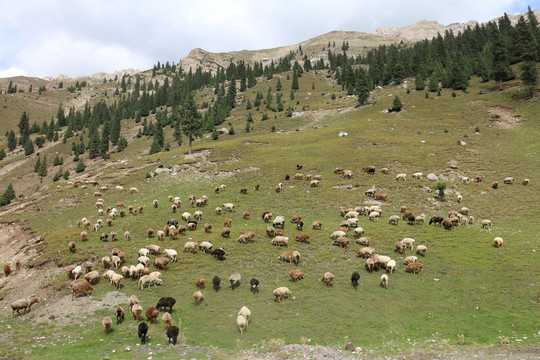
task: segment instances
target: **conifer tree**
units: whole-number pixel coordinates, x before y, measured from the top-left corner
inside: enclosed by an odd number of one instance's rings
[[[100,139],[98,131],[96,127],[94,127],[90,132],[90,137],[88,147],[89,158],[92,159],[99,155],[100,151]]]
[[[189,93],[186,97],[182,111],[182,132],[187,136],[189,140],[188,149],[188,154],[191,155],[192,145],[192,141],[196,138],[201,136],[203,127],[202,120],[202,116],[198,110],[195,102],[193,93]]]
[[[517,45],[522,63],[520,66],[521,74],[521,79],[526,89],[527,94],[531,99],[534,93],[535,86],[538,82],[538,72],[536,64],[536,60],[538,52],[538,44],[532,28],[529,23],[528,25],[522,15],[518,21],[516,27],[517,41]]]
[[[26,144],[30,134],[29,129],[30,129],[29,124],[29,117],[26,112],[25,110],[22,115],[18,124],[19,129],[20,133],[19,144],[22,145]]]
[[[99,152],[102,157],[105,157],[109,149],[109,139],[110,133],[108,123],[103,124],[102,133],[99,149]]]
[[[120,152],[124,150],[127,147],[128,143],[126,138],[122,136],[121,136],[118,142],[117,151]]]
[[[47,165],[46,156],[44,155],[38,170],[38,175],[40,179],[40,184],[42,184],[43,180],[43,178],[47,176]]]
[[[432,73],[429,79],[429,81],[428,90],[431,92],[435,92],[438,90],[439,86],[439,81],[435,73]]]
[[[397,112],[401,111],[402,106],[403,106],[398,96],[396,94],[396,97],[394,99],[392,108],[389,110]]]
[[[296,70],[297,69],[293,69],[292,84],[292,90],[299,90],[299,86],[298,77]]]
[[[226,97],[227,99],[228,104],[231,109],[236,107],[236,80],[234,80],[234,79],[230,81],[229,86]]]
[[[38,156],[37,156],[33,171],[36,173],[37,173],[41,165],[41,158],[38,153]]]
[[[268,91],[266,101],[266,109],[270,109],[271,107],[272,102],[273,98],[271,90],[271,88],[269,88]]]
[[[16,197],[12,184],[13,183],[10,183],[0,198],[0,206],[4,206],[10,204],[12,200],[14,200]]]
[[[423,78],[422,74],[418,73],[416,76],[415,83],[415,89],[419,91],[424,90],[425,86],[424,78]]]
[[[164,145],[164,137],[163,128],[159,122],[157,122],[155,126],[154,137],[161,149]]]
[[[114,115],[111,121],[110,138],[110,140],[113,145],[117,145],[120,137],[121,127],[121,123],[120,116]]]
[[[499,90],[503,89],[502,88],[502,82],[512,77],[512,71],[510,67],[509,54],[503,37],[499,31],[495,26],[492,31],[493,44],[492,48],[493,68],[493,78],[499,82]]]
[[[34,151],[34,147],[32,141],[28,138],[24,146],[25,154],[26,155],[31,155]]]
[[[276,91],[281,91],[282,86],[279,76],[278,79],[276,86]]]
[[[149,152],[150,155],[157,153],[161,151],[161,146],[160,146],[156,137],[155,136],[150,149]]]
[[[67,124],[66,118],[63,110],[62,105],[60,105],[57,112],[57,121],[60,127],[66,126]]]
[[[83,172],[85,170],[86,166],[84,163],[82,158],[80,158],[75,170],[78,173]]]
[[[10,130],[9,132],[7,142],[8,140],[8,149],[10,152],[12,151],[16,148],[17,144],[17,142],[15,134],[13,130]]]
[[[6,153],[4,149],[2,149],[4,148],[0,149],[0,160],[2,160],[6,157]]]
[[[365,104],[368,100],[371,86],[368,74],[364,69],[360,68],[359,71],[358,76],[356,80],[356,87],[355,91],[358,96],[358,101],[361,105]]]

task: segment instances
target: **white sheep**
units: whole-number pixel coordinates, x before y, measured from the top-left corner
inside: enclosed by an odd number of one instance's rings
[[[401,243],[405,244],[406,248],[408,246],[412,251],[414,244],[415,240],[411,238],[405,238],[401,240]]]
[[[110,282],[108,283],[112,283],[112,276],[116,273],[112,270],[106,270],[108,271],[104,272],[103,277],[107,279]]]
[[[241,275],[238,273],[234,273],[236,274],[232,274],[229,278],[229,280],[231,284],[231,289],[233,290],[240,285],[241,279]]]
[[[138,304],[139,304],[139,300],[136,295],[131,295],[128,299],[128,305],[130,309],[130,312],[132,312],[132,309],[133,305]]]
[[[379,212],[377,211],[371,211],[368,216],[370,220],[374,222],[378,222],[378,218],[381,216]]]
[[[354,218],[358,218],[359,214],[359,213],[353,210],[354,211],[350,211],[345,214],[344,218],[347,219]]]
[[[406,174],[402,173],[401,173],[396,176],[396,180],[400,180],[405,181],[406,179]]]
[[[150,260],[151,259],[146,256],[141,256],[137,258],[139,263],[144,265],[145,267],[149,265],[148,264]]]
[[[80,266],[76,266],[74,270],[72,272],[73,278],[74,280],[78,278],[83,272],[83,268]]]
[[[141,256],[148,256],[149,252],[150,252],[149,250],[145,248],[141,248],[140,250],[139,248],[138,255]]]
[[[408,263],[413,263],[417,261],[417,257],[415,256],[410,256],[406,257],[403,261],[403,264],[406,265],[410,264]]]
[[[139,279],[139,283],[137,283],[141,286],[141,290],[145,289],[144,288],[144,285],[147,283],[154,286],[161,285],[163,284],[163,280],[154,276],[148,275],[144,275]]]
[[[213,244],[207,241],[204,241],[199,244],[199,249],[207,253],[210,252],[213,246]]]
[[[491,220],[487,219],[483,219],[485,220],[482,220],[482,228],[487,228],[491,229],[492,228],[492,224]]]
[[[274,245],[279,246],[283,246],[288,247],[288,244],[289,238],[285,236],[276,236],[271,240],[271,244]]]
[[[246,319],[246,326],[249,325],[249,321],[251,316],[251,311],[245,306],[243,306],[237,315],[242,316]]]
[[[392,260],[389,256],[382,255],[378,255],[378,258],[380,265],[386,268],[387,264]]]
[[[396,261],[394,260],[390,260],[386,265],[386,269],[391,275],[395,269],[396,265]]]
[[[458,194],[457,198],[457,202],[460,203],[461,203],[463,198],[461,194]]]
[[[514,182],[514,178],[512,177],[506,177],[504,180],[504,184],[513,184]]]
[[[235,207],[236,206],[232,203],[225,203],[221,205],[223,206],[222,207],[226,209],[226,210],[230,212],[234,211]]]
[[[470,182],[470,178],[465,176],[462,176],[461,179],[463,183],[468,184]]]
[[[242,335],[245,330],[247,326],[247,321],[242,315],[238,315],[237,318],[237,324],[238,328]]]
[[[425,254],[427,250],[427,247],[424,245],[418,245],[416,251],[417,249],[416,253],[417,255],[421,255],[425,257]]]
[[[345,231],[337,230],[333,232],[330,237],[331,237],[332,240],[335,240],[340,237],[345,237],[346,235]]]
[[[498,248],[499,247],[503,245],[503,238],[501,237],[495,237],[494,240],[494,246]]]
[[[198,245],[198,243],[197,242],[189,241],[191,242],[186,242],[186,243],[183,248],[183,252],[188,252],[188,251],[193,253],[197,253]]]
[[[354,230],[354,235],[356,239],[360,238],[365,232],[365,230],[361,227],[356,227]]]
[[[131,187],[129,190],[131,194],[133,194],[138,193],[138,189],[135,187]]]
[[[182,215],[182,219],[187,222],[189,222],[190,219],[192,215],[188,212],[184,212]]]
[[[136,264],[138,265],[135,265],[136,271],[136,275],[139,279],[140,278],[145,267],[144,264],[140,263]]]
[[[176,263],[177,261],[177,251],[173,249],[165,249],[164,252],[171,260],[172,262]]]
[[[194,215],[193,215],[196,220],[199,221],[201,220],[203,215],[202,211],[198,210],[194,212]]]
[[[390,215],[388,222],[389,224],[398,225],[398,224],[400,217],[397,215],[392,215],[391,217]]]
[[[119,269],[117,268],[119,267],[121,263],[121,259],[117,256],[113,255],[111,258],[111,261],[115,269]]]
[[[286,287],[278,287],[273,291],[273,295],[275,296],[277,302],[279,302],[285,297],[290,297],[292,296],[292,292]]]
[[[284,228],[285,220],[286,222],[285,217],[280,215],[281,216],[276,216],[274,220],[273,221],[273,226],[275,227],[279,227]]]
[[[388,288],[388,275],[386,274],[382,274],[381,277],[381,284],[384,288]]]
[[[132,237],[129,231],[125,231],[124,234],[124,238],[127,242],[128,241],[132,239]]]
[[[412,177],[416,179],[422,179],[423,175],[423,173],[421,172],[417,172],[413,174]]]
[[[119,274],[114,274],[111,278],[111,284],[112,282],[115,286],[115,290],[116,289],[120,288],[121,284],[120,284],[122,279],[125,277]]]

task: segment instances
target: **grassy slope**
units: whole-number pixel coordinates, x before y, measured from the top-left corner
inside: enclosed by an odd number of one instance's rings
[[[151,146],[147,139],[135,140],[124,153],[112,155],[110,169],[100,177],[100,184],[137,186],[141,192],[132,196],[108,191],[104,196],[107,204],[145,205],[146,213],[117,220],[110,230],[131,230],[133,242],[101,243],[94,232],[87,243],[79,243],[76,255],[67,253],[67,241],[79,239],[76,221],[86,215],[93,223],[97,218],[91,188],[51,187],[42,190],[41,206],[48,217],[36,219],[31,212],[6,217],[25,220],[48,240],[46,257],[60,257],[60,264],[80,263],[92,253],[101,258],[116,245],[128,255],[128,264],[136,262],[137,249],[158,240],[145,237],[147,227],[161,228],[171,215],[167,195],[179,195],[184,203],[180,211],[192,211],[187,204],[187,194],[209,195],[209,206],[204,209],[204,220],[214,224],[213,234],[205,234],[201,228],[176,241],[165,239],[161,247],[181,249],[186,240],[210,241],[216,246],[225,241],[228,259],[221,263],[205,254],[179,254],[179,262],[164,273],[164,286],[141,291],[129,280],[121,290],[128,295],[135,293],[147,307],[161,296],[174,296],[178,301],[172,317],[176,325],[181,318],[183,335],[189,345],[215,346],[225,350],[258,346],[275,337],[297,344],[307,338],[314,344],[343,346],[346,335],[355,345],[385,353],[412,350],[411,343],[423,345],[437,331],[452,344],[458,343],[455,334],[464,334],[467,344],[495,344],[499,335],[510,336],[514,329],[525,344],[534,344],[538,325],[538,260],[534,251],[539,249],[536,231],[539,168],[538,164],[537,101],[517,102],[508,93],[495,93],[475,80],[469,94],[459,92],[455,98],[444,90],[442,96],[425,99],[423,91],[406,94],[402,86],[376,91],[375,105],[344,111],[355,99],[339,98],[340,90],[321,76],[303,75],[298,107],[335,109],[326,113],[314,112],[292,119],[271,112],[269,121],[260,122],[261,114],[252,109],[255,121],[249,134],[244,133],[246,110],[235,110],[230,121],[238,135],[221,137],[218,142],[205,139],[195,142],[195,149],[211,149],[211,162],[200,168],[208,173],[185,171],[176,176],[163,174],[143,181],[144,174],[162,164],[166,166],[194,161],[183,157],[184,147],[156,155],[137,157]],[[390,278],[388,291],[379,287],[380,275],[363,272],[363,261],[355,257],[358,244],[346,250],[330,246],[329,234],[340,223],[339,206],[356,206],[367,200],[362,191],[373,184],[388,194],[382,220],[375,224],[362,217],[360,221],[376,250],[397,260],[398,268]],[[289,217],[296,213],[302,214],[312,241],[309,245],[292,242],[290,250],[298,249],[303,256],[299,266],[307,278],[291,284],[286,273],[295,266],[277,261],[282,249],[271,247],[259,215],[266,210]],[[135,323],[129,319],[105,339],[99,321],[106,312],[97,312],[82,332],[84,340],[32,351],[35,358],[67,356],[71,351],[100,350],[91,356],[100,357],[136,341]],[[430,226],[388,225],[386,219],[404,204],[416,214],[444,215],[448,210],[468,206],[478,222],[473,226],[446,231]],[[400,257],[392,251],[394,242],[408,236],[429,248],[422,276],[403,273]],[[449,190],[463,194],[464,204],[455,203],[455,193],[449,193],[447,202],[437,202],[420,187],[434,185],[426,180],[414,180],[409,177],[414,171],[433,172],[455,178],[447,182]],[[491,128],[486,107],[493,105],[514,106],[525,121],[512,129]],[[321,188],[311,189],[306,181],[285,182],[285,190],[277,195],[272,188],[288,173],[294,175],[296,163],[304,163],[303,173],[322,174]],[[207,287],[203,304],[196,308],[192,299],[195,278],[202,276],[209,281],[216,273],[226,282],[218,294]],[[71,330],[80,331],[77,324],[55,333],[40,326],[31,329],[29,320],[3,318],[2,322],[29,334],[43,333],[61,339]],[[218,237],[224,216],[214,215],[213,208],[225,202],[236,203],[230,240]],[[242,338],[235,329],[235,313],[245,304],[253,311],[253,321]],[[20,354],[34,343],[29,336],[10,339],[18,346],[6,349],[8,355]],[[151,327],[151,348],[167,348],[160,323]],[[278,286],[289,286],[295,299],[274,303],[271,291]],[[379,111],[390,106],[395,94],[399,94],[406,110],[397,114],[384,114]],[[245,230],[253,230],[258,236],[255,244],[239,245],[234,239]],[[244,283],[234,293],[225,285],[229,275],[240,271]],[[531,178],[530,187],[502,185],[502,178],[512,175],[517,179]],[[327,270],[337,276],[334,289],[326,289],[317,279]],[[333,174],[334,167],[351,168],[356,174],[351,182]],[[482,173],[486,178],[483,183],[462,185],[457,174],[473,177]],[[391,175],[361,173],[362,166],[390,167]],[[261,294],[251,295],[247,283],[253,275],[261,281]],[[77,197],[82,204],[68,208],[58,206],[61,198]],[[355,291],[348,282],[353,270],[361,271],[360,287]],[[289,105],[290,82],[282,78],[285,108]],[[491,232],[480,228],[479,219],[490,218],[495,226]],[[490,246],[494,236],[502,236],[506,241],[500,250]],[[96,287],[96,298],[112,288],[102,280]],[[323,220],[324,230],[315,232],[307,226],[314,220]],[[214,169],[234,172],[232,176],[210,177]],[[408,173],[409,181],[397,183],[393,177],[400,172]],[[459,161],[459,170],[451,172],[446,163],[453,158]],[[334,189],[334,185],[359,183],[354,190]],[[265,95],[270,82],[275,90],[276,79],[256,86]],[[213,188],[224,182],[228,191],[214,195]],[[288,222],[284,230],[292,239],[297,232]],[[242,211],[251,211],[252,220],[241,220]],[[494,192],[489,185],[496,180],[501,183],[500,189]],[[150,207],[154,197],[161,203],[157,210]],[[248,195],[238,194],[240,186],[248,186]],[[234,171],[252,166],[260,168],[255,171]],[[269,133],[272,124],[284,133]],[[348,131],[348,137],[338,138],[338,131]],[[465,147],[455,145],[458,139],[468,142]],[[252,191],[254,183],[262,184],[259,192]],[[122,168],[130,173],[127,177],[115,170]],[[332,92],[338,94],[337,100],[329,100]],[[128,163],[115,162],[128,157]]]

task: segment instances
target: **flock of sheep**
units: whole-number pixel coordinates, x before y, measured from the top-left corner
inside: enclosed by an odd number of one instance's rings
[[[150,244],[137,252],[137,264],[125,265],[126,255],[117,246],[100,260],[104,272],[102,276],[116,289],[120,289],[125,279],[138,280],[138,287],[143,291],[145,286],[163,285],[161,271],[149,271],[150,263],[158,270],[166,271],[170,263],[176,263],[178,254],[175,249],[161,249],[160,245]],[[398,263],[389,256],[380,254],[370,245],[370,238],[365,236],[365,230],[358,225],[361,215],[376,223],[384,211],[377,205],[361,205],[353,208],[341,207],[339,212],[343,219],[330,235],[330,244],[348,249],[351,242],[349,233],[361,247],[355,256],[365,259],[366,270],[370,273],[383,269],[387,271],[381,275],[381,286],[387,289],[389,285],[389,275],[395,271]],[[105,222],[99,219],[93,224],[86,218],[79,220],[76,225],[86,228],[79,233],[81,242],[88,241],[89,231],[100,232],[99,240],[110,241],[120,240],[116,231],[101,232],[105,224],[110,227],[119,218],[125,217],[128,213],[134,215],[144,213],[144,206],[129,206],[126,212],[122,203],[105,208],[105,201],[101,198],[96,201],[99,216],[109,216]],[[200,198],[191,195],[187,198],[191,206],[201,208],[192,214],[186,211],[180,216],[186,224],[181,224],[175,219],[169,219],[163,229],[148,228],[146,234],[148,239],[157,237],[160,242],[166,237],[175,239],[189,231],[195,231],[204,215],[202,209],[208,204],[208,197],[204,196]],[[100,273],[92,268],[96,265],[88,261],[80,265],[70,265],[65,268],[71,283],[72,301],[80,294],[94,294],[93,286],[100,278]],[[180,328],[172,325],[171,312],[176,300],[169,297],[159,299],[157,306],[146,309],[147,322],[155,323],[161,307],[170,309],[161,316],[169,342],[176,343]],[[268,226],[265,234],[271,238],[270,245],[289,248],[289,237],[285,235],[284,228],[287,221],[284,215],[275,216],[270,212],[264,212],[261,217]],[[461,225],[473,224],[474,220],[465,206],[458,211],[450,211],[447,218],[433,216],[428,222],[448,229]],[[225,260],[225,242],[217,250],[209,241],[187,241],[183,247],[183,252],[195,254],[199,251],[213,255],[219,261]],[[416,254],[407,256],[402,262],[404,271],[420,275],[424,265],[417,261],[419,256],[425,258],[428,248],[420,243],[416,248]],[[426,222],[426,214],[416,216],[401,206],[403,216],[391,215],[387,221],[396,227],[401,219],[411,225],[420,225]],[[296,214],[289,218],[299,232],[295,237],[296,242],[310,244],[310,235],[303,232],[304,223],[300,214]],[[249,324],[251,312],[245,305],[238,314],[236,324],[242,335]],[[394,252],[404,256],[407,249],[414,250],[415,239],[407,237],[395,243]],[[135,320],[139,322],[143,309],[137,297],[132,294],[127,304]],[[24,314],[39,299],[33,298],[19,300],[11,304],[14,313],[23,310]],[[282,252],[278,260],[299,265],[301,257],[299,250]],[[192,296],[197,306],[204,300],[205,279],[200,277],[194,282],[198,289]],[[279,287],[272,291],[276,302],[292,297],[292,291],[286,287]],[[320,175],[313,176],[297,173],[292,178],[296,180],[308,179],[311,187],[318,187],[322,179]],[[237,242],[247,244],[255,241],[255,232],[247,231],[238,236]],[[225,203],[214,210],[217,215],[234,212],[236,206],[232,203]],[[292,283],[304,279],[304,273],[296,268],[287,272]],[[387,195],[370,188],[364,194],[380,201],[386,201]],[[182,205],[181,198],[169,196],[171,211],[174,215]],[[227,217],[220,235],[225,238],[230,238],[232,219]],[[325,272],[320,279],[328,287],[333,287],[335,278],[331,272]],[[143,322],[138,325],[138,334],[144,344],[149,325]],[[239,286],[242,277],[238,272],[229,277],[232,291]],[[349,180],[354,176],[353,171],[337,168],[334,172]],[[107,335],[110,331],[112,320],[108,315],[101,321]],[[250,287],[253,293],[259,293],[259,279],[251,278]],[[114,313],[118,325],[124,318],[124,310],[119,306]],[[351,284],[356,289],[360,276],[357,270],[351,274]],[[311,223],[312,230],[321,231],[324,225],[319,219]],[[213,287],[217,292],[222,280],[216,275],[212,280]],[[101,197],[108,188],[103,185],[99,191],[94,192],[94,196]],[[502,237],[495,237],[493,246],[500,247],[503,243]],[[77,250],[76,243],[70,240],[68,250],[73,252]],[[491,220],[484,219],[481,226],[491,229]],[[362,170],[373,175],[376,167],[368,166]],[[207,222],[203,230],[209,234],[212,230],[212,224]],[[123,237],[127,242],[132,239],[130,232],[125,230]],[[406,181],[406,174],[398,174],[395,180]],[[284,184],[280,182],[275,189],[277,193],[283,191]],[[215,193],[224,192],[226,185],[214,188]],[[413,178],[421,180],[423,173],[414,173]],[[250,213],[246,211],[242,214],[243,219],[250,219]],[[513,184],[513,178],[506,178],[503,183]],[[118,192],[127,191],[123,186],[116,186]],[[153,207],[158,208],[159,200],[152,200]],[[133,187],[128,190],[132,195],[139,191]],[[484,177],[476,176],[473,181],[481,182]],[[239,192],[246,194],[248,190],[244,186]],[[390,173],[386,167],[380,171],[384,174]],[[527,186],[530,180],[524,179],[522,183]],[[462,202],[462,196],[458,194],[457,201]],[[10,270],[5,268],[6,277]],[[466,183],[469,178],[461,178]],[[257,183],[255,191],[261,187]],[[298,171],[303,166],[297,165]],[[286,174],[286,181],[291,177]]]

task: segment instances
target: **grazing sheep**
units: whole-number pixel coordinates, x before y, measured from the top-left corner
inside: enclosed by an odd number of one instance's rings
[[[351,280],[352,286],[356,289],[358,285],[358,281],[360,278],[360,274],[356,271],[354,272],[353,272],[351,276]]]
[[[252,293],[258,293],[259,291],[259,280],[255,278],[252,278],[250,281],[250,289]]]
[[[205,285],[205,279],[202,277],[200,277],[196,279],[195,285],[200,289],[204,289]]]
[[[124,276],[119,274],[114,274],[111,278],[111,284],[112,282],[115,286],[115,289],[119,289],[121,286],[121,282],[124,278]]]
[[[131,295],[128,299],[128,305],[130,309],[130,312],[133,312],[133,307],[135,304],[139,304],[139,300],[136,295]]]
[[[69,251],[71,252],[75,252],[76,250],[76,246],[75,242],[71,241],[73,242],[69,242],[68,247]]]
[[[370,257],[366,259],[365,265],[368,272],[372,273],[375,267],[375,263],[372,257]]]
[[[310,185],[310,187],[315,188],[315,187],[319,187],[319,185],[320,181],[318,180],[311,180]]]
[[[160,246],[151,244],[153,245],[147,245],[146,247],[150,252],[150,254],[159,255],[160,253]]]
[[[395,245],[395,250],[397,253],[401,253],[403,255],[405,254],[406,246],[406,244],[401,242],[396,242]]]
[[[163,280],[154,276],[148,275],[142,275],[144,276],[140,277],[138,285],[140,285],[142,291],[144,289],[144,285],[148,283],[150,287],[150,285],[155,285],[153,286],[161,285],[163,284]]]
[[[144,322],[138,325],[138,335],[141,340],[141,344],[145,344],[147,332],[148,332],[148,325]]]
[[[421,172],[417,172],[413,174],[412,177],[416,179],[422,179],[423,175],[423,173]]]
[[[381,277],[381,286],[385,288],[388,288],[388,275],[386,274],[382,274]]]
[[[105,241],[108,239],[109,235],[108,233],[102,233],[100,236],[100,240]]]
[[[433,224],[433,223],[439,226],[443,223],[444,219],[442,217],[436,216],[434,216],[430,219],[429,224],[429,225]]]
[[[175,305],[176,301],[174,298],[170,297],[161,297],[158,302],[156,306],[157,309],[164,308],[166,311],[168,307],[169,309],[169,313],[172,313],[172,307]]]
[[[304,274],[299,270],[297,269],[292,269],[294,270],[290,270],[288,273],[290,277],[292,282],[295,282],[299,280],[304,278]]]
[[[88,295],[91,291],[92,295],[94,292],[94,288],[85,280],[81,280],[80,282],[74,283],[71,284],[72,290],[72,301],[77,295],[82,293]]]
[[[406,181],[406,175],[407,174],[401,173],[396,176],[396,180]]]
[[[110,267],[111,263],[111,258],[108,256],[106,256],[102,258],[102,265],[104,269],[108,269]]]
[[[238,315],[244,317],[246,321],[246,326],[249,325],[249,321],[251,316],[251,311],[245,306],[243,306],[239,312]]]
[[[362,171],[367,172],[369,174],[374,174],[376,169],[376,167],[371,165],[367,165],[369,166],[363,167]]]
[[[276,236],[275,235],[275,231],[274,227],[269,226],[269,227],[266,228],[266,232],[267,236],[272,237]]]
[[[368,247],[370,244],[370,237],[361,237],[357,239],[356,238],[356,243],[361,245],[364,246]]]
[[[115,311],[116,321],[117,319],[117,325],[123,321],[125,317],[125,313],[122,307],[118,306]]]
[[[489,228],[491,231],[492,225],[492,224],[491,220],[487,219],[483,219],[485,220],[482,220],[482,228]]]
[[[275,228],[279,228],[284,229],[285,219],[285,217],[283,216],[276,216],[276,217],[273,221],[273,225]]]
[[[201,221],[201,220],[203,216],[203,215],[202,211],[198,210],[196,211],[195,211],[193,215],[194,217],[197,221]]]
[[[134,304],[133,303],[131,311],[133,315],[134,320],[139,321],[142,314],[143,309],[141,305],[138,303]]]
[[[153,307],[149,307],[146,311],[146,315],[147,319],[150,323],[156,323],[156,320],[159,315],[159,311],[157,308]]]
[[[523,185],[525,186],[529,184],[530,180],[528,178],[524,178],[522,181],[522,185]]]
[[[109,317],[107,316],[103,318],[101,322],[103,327],[104,327],[105,331],[105,335],[108,335],[110,328],[112,324],[112,319]]]
[[[83,268],[81,266],[77,266],[73,269],[72,273],[73,275],[73,279],[75,279],[76,280],[83,272]]]
[[[187,222],[189,222],[190,219],[192,215],[188,212],[184,212],[182,215],[182,219]]]
[[[204,297],[203,295],[200,291],[196,291],[193,295],[194,301],[195,299],[195,304],[198,305],[200,304],[203,299],[204,301]]]
[[[371,211],[373,212],[370,212],[368,216],[370,220],[374,222],[378,222],[378,218],[382,215],[380,213],[376,211]]]
[[[457,198],[457,202],[460,203],[461,203],[463,198],[461,194],[458,194]]]
[[[14,315],[16,311],[19,316],[20,314],[19,310],[23,310],[23,316],[28,311],[30,311],[32,305],[35,303],[39,302],[39,299],[34,297],[30,297],[32,298],[25,299],[21,299],[16,301],[11,304],[12,310],[12,315]]]
[[[243,187],[240,189],[240,193],[243,194],[247,194],[247,190],[249,190],[245,187]]]
[[[352,178],[354,175],[352,171],[350,170],[344,170],[343,173],[343,178],[346,179],[352,179]]]
[[[160,257],[156,257],[153,262],[154,266],[159,269],[166,271],[167,269],[166,267],[170,261],[168,258]]]
[[[213,245],[213,244],[207,241],[204,241],[199,244],[199,249],[204,252],[207,253],[211,252]]]
[[[220,205],[224,208],[229,212],[233,212],[235,208],[235,205],[232,203],[223,203],[225,204]]]
[[[111,258],[111,261],[115,269],[119,269],[117,268],[119,267],[121,263],[121,259],[117,256],[113,255]]]
[[[394,225],[398,225],[399,220],[399,216],[397,215],[393,215],[389,217],[388,223]]]
[[[338,238],[332,241],[332,245],[334,245],[342,247],[346,249],[348,249],[350,241],[348,238],[344,237],[338,237]]]
[[[80,235],[81,241],[87,241],[88,239],[88,232],[84,230],[82,231],[81,231]]]
[[[95,271],[90,271],[90,272],[84,275],[84,279],[89,283],[92,284],[96,283],[99,278],[99,272],[94,270]]]
[[[345,237],[346,235],[347,234],[343,231],[337,230],[338,231],[334,231],[331,235],[331,239],[334,240],[340,237]]]
[[[323,276],[322,276],[320,280],[328,287],[333,287],[334,285],[334,276],[333,274],[329,272],[325,272]]]
[[[372,256],[374,254],[375,250],[374,248],[370,247],[362,247],[356,254],[357,257],[368,258]]]
[[[448,218],[449,219],[444,220],[443,225],[443,227],[447,230],[451,230],[453,227],[453,223],[452,219]]]
[[[283,252],[279,257],[278,259],[282,261],[288,262],[292,262],[293,260],[293,253],[291,252]]]
[[[171,325],[172,327],[172,320],[171,315],[167,312],[165,312],[162,316],[162,321],[164,326],[164,330],[168,330]]]
[[[276,236],[271,240],[271,244],[277,246],[283,246],[288,247],[288,242],[289,238],[285,236]]]
[[[229,280],[231,284],[231,288],[233,291],[240,285],[241,279],[241,275],[238,273],[234,273],[236,274],[232,274],[229,278]]]
[[[285,297],[290,297],[292,296],[292,292],[286,287],[277,287],[273,292],[275,299],[278,303]]]
[[[172,338],[173,347],[176,344],[179,333],[179,328],[175,326],[169,326],[167,329],[166,333],[168,338],[168,342],[170,343]]]
[[[293,261],[297,266],[300,260],[300,254],[297,250],[293,251]]]
[[[385,193],[376,193],[374,197],[376,201],[377,200],[384,201],[387,199],[387,194]]]
[[[498,248],[503,245],[503,238],[501,237],[495,237],[494,240],[494,246]]]
[[[303,243],[309,244],[309,241],[310,235],[305,233],[300,233],[295,236],[295,240],[300,242]]]
[[[413,263],[409,263],[405,268],[406,273],[407,272],[410,272],[414,274],[416,273],[420,274],[422,269],[423,265],[422,263],[414,262]]]
[[[259,191],[260,187],[260,184],[255,184],[254,189],[257,191]]]
[[[395,269],[396,265],[396,261],[394,260],[390,260],[386,265],[386,269],[391,275]]]
[[[231,230],[227,227],[226,227],[221,230],[221,236],[223,237],[225,237],[229,238],[230,236],[230,234]]]
[[[133,194],[138,193],[138,189],[135,187],[131,187],[129,190],[131,194]]]
[[[406,257],[403,261],[403,265],[407,265],[411,263],[413,263],[417,261],[417,257],[415,256],[410,256]]]
[[[221,280],[219,276],[215,275],[212,280],[213,286],[213,288],[216,292],[219,291]]]
[[[215,258],[221,261],[223,261],[224,260],[225,252],[223,249],[219,248],[220,249],[214,249],[211,253],[212,256],[217,257]]]
[[[318,221],[313,221],[312,224],[312,229],[315,230],[321,230],[322,228],[323,223],[322,222],[317,220]]]
[[[191,242],[186,242],[186,243],[183,248],[183,252],[186,252],[197,253],[198,245],[198,243],[197,242],[189,241]]]
[[[412,251],[414,244],[415,240],[411,238],[405,238],[401,240],[401,244],[402,242],[406,247],[408,246]]]
[[[177,261],[177,254],[176,250],[172,249],[164,249],[164,253],[168,256],[173,263],[176,263]]]
[[[241,333],[242,336],[243,334],[243,333],[247,327],[247,320],[242,315],[238,315],[237,318],[237,324],[238,328]]]
[[[506,177],[504,180],[504,184],[513,184],[514,182],[514,178],[512,177]]]
[[[250,217],[250,213],[246,211],[243,213],[243,218],[244,220],[248,220]]]

